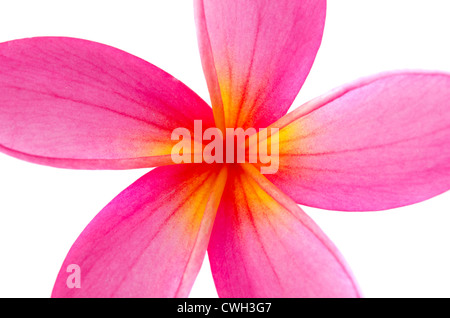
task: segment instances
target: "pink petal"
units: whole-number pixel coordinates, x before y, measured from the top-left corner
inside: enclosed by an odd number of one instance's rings
[[[379,75],[345,86],[306,104],[286,116],[272,126],[280,128],[280,166],[277,174],[267,176],[271,181],[298,203],[326,209],[352,211],[381,210],[403,206],[428,199],[450,189],[450,75],[430,72],[406,72]]]
[[[321,41],[325,19],[326,1],[322,0],[298,1],[281,0],[275,1],[247,1],[195,0],[195,7],[199,44],[204,70],[211,96],[216,121],[219,127],[264,127],[272,123],[285,114],[299,91],[312,65]]]
[[[187,297],[204,258],[213,222],[226,180],[226,170],[210,165],[176,165],[157,168],[148,173],[120,194],[96,216],[79,237],[70,250],[62,266],[53,290],[52,297]],[[71,264],[79,265],[81,288],[69,288],[66,283],[70,274],[66,271]]]
[[[251,165],[243,170],[230,171],[229,177],[224,196],[217,215],[208,249],[211,267],[219,297],[354,297],[360,294],[349,269],[339,252],[311,219],[290,199],[275,187]]]
[[[185,85],[158,68],[134,56],[114,48],[97,43],[78,39],[45,37],[18,40],[0,44],[0,151],[24,160],[58,167],[92,169],[120,169],[145,167],[172,163],[170,155],[172,145],[179,141],[171,141],[171,134],[174,128],[180,127],[193,128],[193,119],[202,119],[204,129],[214,124],[210,107]]]

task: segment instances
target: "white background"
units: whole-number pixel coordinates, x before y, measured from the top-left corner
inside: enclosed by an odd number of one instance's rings
[[[148,170],[116,171],[75,171],[52,168],[31,164],[0,154],[0,297],[48,297],[59,269],[69,248],[86,225],[113,197]],[[335,87],[363,76],[394,69],[430,69],[450,72],[450,1],[376,0],[330,0],[328,6],[326,27],[322,45],[310,74],[296,102],[296,106]],[[369,297],[450,297],[450,192],[414,206],[376,213],[345,213],[304,208],[337,245],[351,266],[365,295]],[[191,0],[147,1],[79,1],[2,1],[0,5],[0,42],[31,36],[55,35],[85,38],[114,46],[141,57],[167,71],[185,83],[209,102],[208,95],[198,53]],[[192,297],[217,297],[206,260],[192,291]]]

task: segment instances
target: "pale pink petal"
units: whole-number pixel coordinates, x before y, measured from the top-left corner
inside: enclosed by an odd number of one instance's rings
[[[226,180],[226,169],[209,165],[176,165],[156,168],[144,176],[120,194],[96,216],[79,237],[70,250],[62,266],[52,293],[52,297],[187,297],[203,261],[216,212]],[[66,281],[73,282],[75,278],[68,275],[67,269],[72,263],[80,267],[80,288],[70,288]]]
[[[286,116],[272,126],[280,128],[279,135],[280,166],[278,173],[266,176],[276,185],[298,203],[326,209],[352,211],[380,210],[404,206],[430,198],[450,189],[450,75],[430,72],[400,72],[374,76],[343,87],[306,104]]]
[[[224,192],[224,196],[217,215],[208,249],[212,272],[218,293],[220,297],[360,297],[360,292],[345,261],[336,248],[312,220],[289,198],[280,191],[253,167],[244,167],[246,173],[237,168],[229,172],[229,178]]]
[[[211,0],[207,1],[195,0],[195,10],[199,43],[203,66],[211,96],[216,121],[219,127],[265,127],[285,114],[299,91],[312,65],[321,41],[325,19],[326,1],[322,0],[293,1],[287,0],[267,1]]]
[[[204,129],[214,124],[211,108],[186,86],[155,66],[123,51],[97,43],[78,39],[57,37],[44,37],[11,41],[0,44],[0,151],[24,160],[58,167],[96,169],[119,169],[145,167],[172,163],[170,155],[173,144],[179,141],[171,141],[171,134],[174,128],[181,127],[192,129],[194,119],[202,119]]]

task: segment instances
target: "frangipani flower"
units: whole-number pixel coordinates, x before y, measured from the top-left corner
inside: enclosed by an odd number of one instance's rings
[[[447,112],[450,85],[448,75],[433,73],[398,73],[379,76],[348,85],[309,103],[283,117],[305,79],[319,46],[325,15],[325,2],[273,2],[261,6],[255,2],[238,2],[198,1],[196,7],[200,46],[214,112],[214,119],[207,105],[182,84],[152,65],[115,49],[91,42],[64,38],[39,38],[9,42],[0,46],[1,120],[0,143],[4,152],[29,161],[67,168],[108,169],[136,168],[170,164],[171,132],[176,127],[192,128],[194,119],[202,119],[204,127],[264,127],[268,125],[280,128],[280,169],[278,174],[262,176],[253,165],[172,165],[154,169],[119,195],[93,220],[71,249],[55,285],[53,296],[187,296],[207,247],[215,281],[220,296],[359,296],[358,290],[347,265],[332,244],[295,203],[333,209],[353,211],[386,209],[420,201],[448,190],[449,140],[449,116]],[[68,289],[66,267],[77,263],[83,270],[83,286],[79,289]]]

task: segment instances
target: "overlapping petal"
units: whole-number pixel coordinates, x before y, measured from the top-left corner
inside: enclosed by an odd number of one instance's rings
[[[156,168],[141,178],[120,194],[96,216],[79,237],[69,252],[58,276],[53,292],[52,297],[187,297],[204,258],[216,211],[226,182],[227,172],[223,167],[207,165],[176,165]],[[68,288],[66,282],[69,275],[66,270],[70,264],[78,265],[81,270],[81,288]]]
[[[313,221],[289,198],[280,191],[252,166],[238,167],[231,170],[214,226],[208,250],[214,280],[220,297],[353,297],[361,295],[349,269],[339,252]]]
[[[397,72],[367,78],[341,88],[307,103],[272,125],[279,128],[279,172],[266,177],[298,203],[326,209],[350,211],[382,210],[412,204],[432,197],[450,189],[450,74],[431,72]]]
[[[73,38],[45,37],[11,41],[0,44],[0,151],[25,160],[58,167],[92,169],[120,169],[146,167],[172,163],[170,153],[175,141],[171,141],[171,132],[178,127],[193,128],[194,119],[201,119],[205,129],[214,125],[211,108],[186,86],[168,74],[149,63],[125,52],[102,44]]]
[[[269,1],[247,1],[235,0],[229,1],[213,0],[207,1],[195,0],[195,9],[199,43],[203,66],[211,96],[216,122],[219,128],[227,127],[256,128],[267,126],[285,114],[299,91],[312,65],[321,41],[325,19],[326,1],[322,0],[292,1],[287,0]]]

